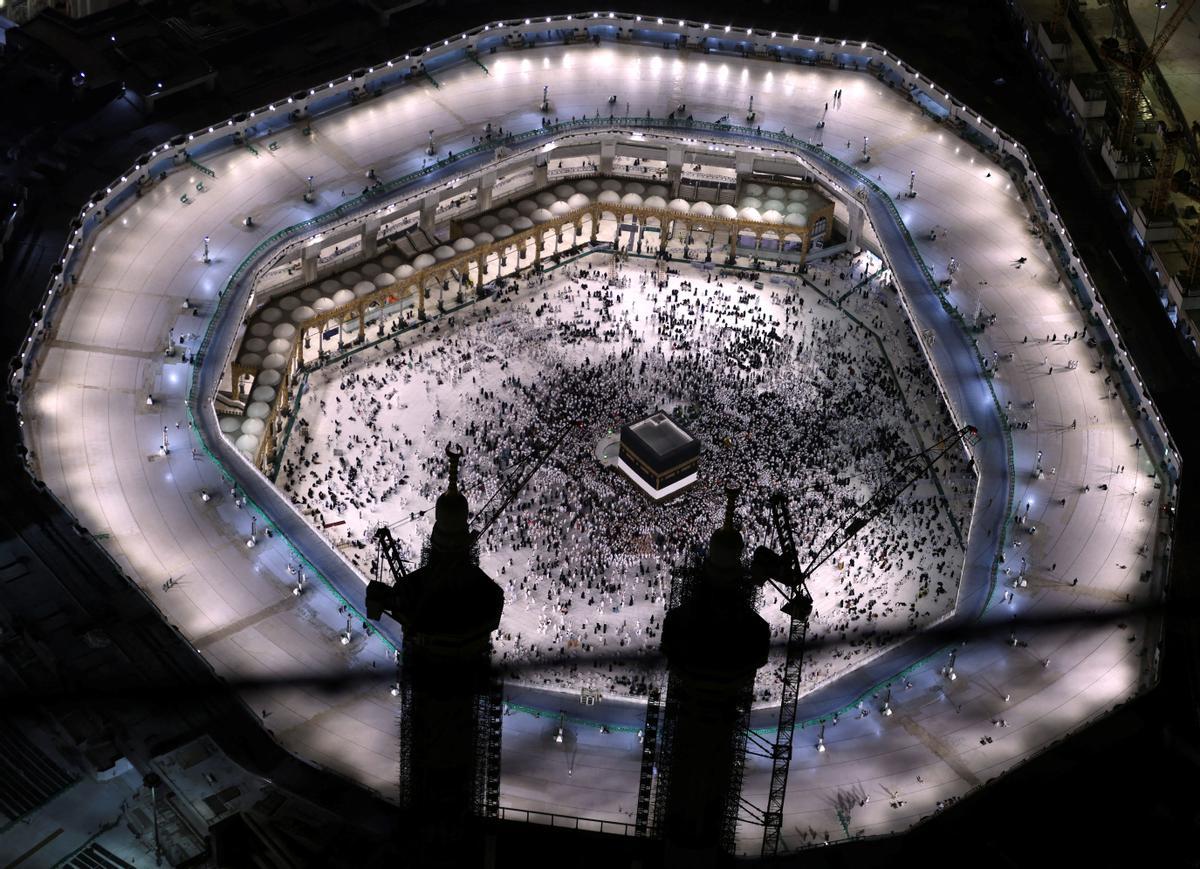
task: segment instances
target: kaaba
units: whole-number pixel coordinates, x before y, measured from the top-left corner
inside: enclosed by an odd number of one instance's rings
[[[663,412],[659,412],[621,428],[618,468],[653,499],[659,500],[679,492],[697,480],[700,444],[692,435]]]

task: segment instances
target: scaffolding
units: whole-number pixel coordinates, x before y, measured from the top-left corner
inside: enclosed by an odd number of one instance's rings
[[[657,765],[659,760],[659,724],[662,711],[661,696],[657,687],[649,688],[645,721],[642,733],[642,751],[635,825],[635,835],[642,837],[653,836],[656,830],[650,823],[655,800],[655,785]]]

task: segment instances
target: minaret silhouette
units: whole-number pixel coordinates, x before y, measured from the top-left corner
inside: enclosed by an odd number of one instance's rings
[[[712,535],[705,560],[687,576],[678,578],[677,603],[665,616],[661,646],[670,666],[655,811],[659,835],[665,840],[665,865],[702,869],[716,864],[722,853],[732,849],[738,811],[746,736],[755,673],[768,659],[770,627],[755,609],[756,590],[743,563],[744,540],[733,523],[737,489],[728,489],[724,524]]]
[[[499,694],[490,666],[490,636],[499,624],[503,606],[503,590],[478,566],[467,501],[458,488],[458,466],[463,451],[447,446],[449,477],[447,489],[436,501],[434,526],[420,567],[392,585],[370,582],[367,593],[368,617],[378,620],[385,611],[403,627],[401,671],[401,801],[412,823],[411,832],[420,844],[419,865],[455,867],[480,863],[481,838],[474,834],[473,818],[493,812],[498,794],[500,713]]]

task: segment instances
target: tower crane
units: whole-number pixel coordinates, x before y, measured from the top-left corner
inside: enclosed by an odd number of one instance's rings
[[[781,831],[806,636],[813,603],[806,585],[812,574],[870,522],[891,506],[904,491],[930,471],[934,464],[959,444],[975,445],[979,437],[977,428],[968,425],[900,463],[891,477],[863,503],[854,509],[824,541],[807,553],[807,564],[802,567],[795,539],[795,528],[783,493],[775,492],[769,500],[772,523],[780,548],[779,553],[761,545],[755,550],[751,564],[751,576],[757,584],[770,583],[787,599],[781,610],[790,616],[777,735],[773,744],[751,731],[747,750],[772,761],[772,773],[766,808],[753,820],[764,826],[762,855],[771,857],[777,852]]]
[[[1100,41],[1100,53],[1110,64],[1126,72],[1126,79],[1120,86],[1120,113],[1115,143],[1119,151],[1127,160],[1132,157],[1131,145],[1133,140],[1137,102],[1143,77],[1156,61],[1161,52],[1175,32],[1184,21],[1196,0],[1178,0],[1174,10],[1164,25],[1157,30],[1149,46],[1143,51],[1137,40],[1131,41],[1125,49],[1121,48],[1118,40],[1112,36]],[[1128,9],[1118,7],[1127,21],[1129,17]]]
[[[572,422],[565,425],[549,444],[535,451],[515,466],[511,475],[517,478],[511,482],[502,482],[492,497],[480,510],[481,515],[498,497],[503,498],[471,533],[472,541],[476,542],[482,537],[550,456],[555,451],[578,422]],[[389,525],[380,525],[374,533],[377,549],[373,580],[381,584],[386,584],[382,569],[385,564],[390,568],[393,584],[401,582],[410,573]]]

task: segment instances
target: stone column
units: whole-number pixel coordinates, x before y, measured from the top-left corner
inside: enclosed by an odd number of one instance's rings
[[[381,224],[380,218],[376,217],[370,217],[364,223],[361,232],[360,243],[364,258],[373,258],[378,253],[378,235]]]
[[[667,156],[667,184],[672,198],[677,198],[682,177],[683,157],[683,150],[681,146],[669,146]]]
[[[848,215],[847,247],[852,250],[861,246],[860,240],[862,236],[865,216],[864,209],[856,201],[847,201]],[[806,250],[808,238],[811,234],[811,226],[809,236],[806,236]]]
[[[615,156],[616,143],[612,141],[605,141],[601,143],[599,166],[599,170],[600,174],[608,175],[612,174]]]
[[[491,209],[492,203],[493,190],[496,180],[496,171],[490,170],[481,175],[478,181],[476,195],[477,211],[481,213]]]
[[[750,176],[753,172],[755,156],[752,152],[742,151],[737,151],[735,157],[735,171],[739,183],[746,177]]]
[[[317,279],[318,267],[318,261],[320,250],[319,243],[313,243],[305,246],[302,250],[302,276],[305,282],[310,283]]]
[[[432,191],[426,194],[422,201],[419,220],[419,227],[428,232],[432,232],[434,226],[436,211],[438,205],[440,201],[440,194],[436,191]]]

